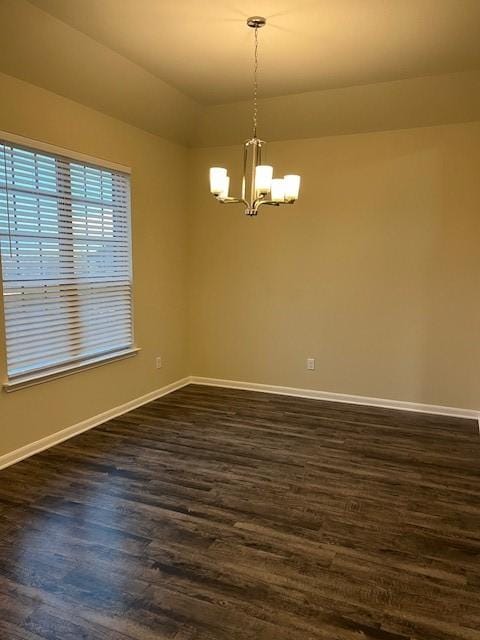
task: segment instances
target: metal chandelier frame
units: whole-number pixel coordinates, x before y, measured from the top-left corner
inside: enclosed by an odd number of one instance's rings
[[[240,197],[230,197],[228,193],[230,180],[226,169],[219,167],[211,167],[210,172],[210,191],[221,204],[240,203],[245,204],[245,214],[249,216],[256,216],[262,205],[277,206],[284,204],[292,204],[297,200],[300,186],[300,176],[291,174],[286,176],[282,179],[273,179],[273,168],[268,165],[262,165],[262,149],[267,143],[257,137],[257,122],[258,106],[257,102],[258,88],[258,30],[266,25],[266,18],[259,16],[252,16],[247,21],[247,25],[254,30],[254,53],[253,112],[252,116],[253,134],[251,138],[245,141],[243,155],[243,177]]]

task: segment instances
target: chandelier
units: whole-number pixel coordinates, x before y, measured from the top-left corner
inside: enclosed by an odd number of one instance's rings
[[[258,49],[258,29],[266,25],[265,17],[255,16],[247,19],[247,25],[254,29],[253,116],[253,134],[251,138],[245,141],[243,156],[243,177],[240,197],[229,197],[230,179],[226,169],[221,167],[210,167],[210,191],[220,203],[226,204],[233,203],[243,203],[245,207],[245,214],[249,216],[256,216],[261,205],[278,206],[282,204],[292,204],[298,199],[300,184],[300,176],[290,174],[280,178],[273,178],[273,167],[262,163],[262,153],[266,143],[257,137]]]

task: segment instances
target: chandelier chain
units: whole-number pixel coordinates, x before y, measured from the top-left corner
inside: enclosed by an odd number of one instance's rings
[[[254,60],[254,66],[253,101],[253,137],[256,138],[257,136],[257,117],[258,109],[257,105],[258,83],[258,27],[255,27],[254,31],[255,33]]]

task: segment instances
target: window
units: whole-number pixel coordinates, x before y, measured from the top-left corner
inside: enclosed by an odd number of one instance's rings
[[[4,141],[0,139],[0,253],[2,268],[8,378],[13,381],[34,375],[43,376],[70,365],[84,365],[97,359],[124,353],[133,347],[129,191],[129,174]]]

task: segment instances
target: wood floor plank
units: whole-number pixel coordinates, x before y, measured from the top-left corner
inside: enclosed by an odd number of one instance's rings
[[[480,640],[480,439],[475,421],[235,390],[190,385],[0,472],[0,638],[12,640],[248,640]]]

